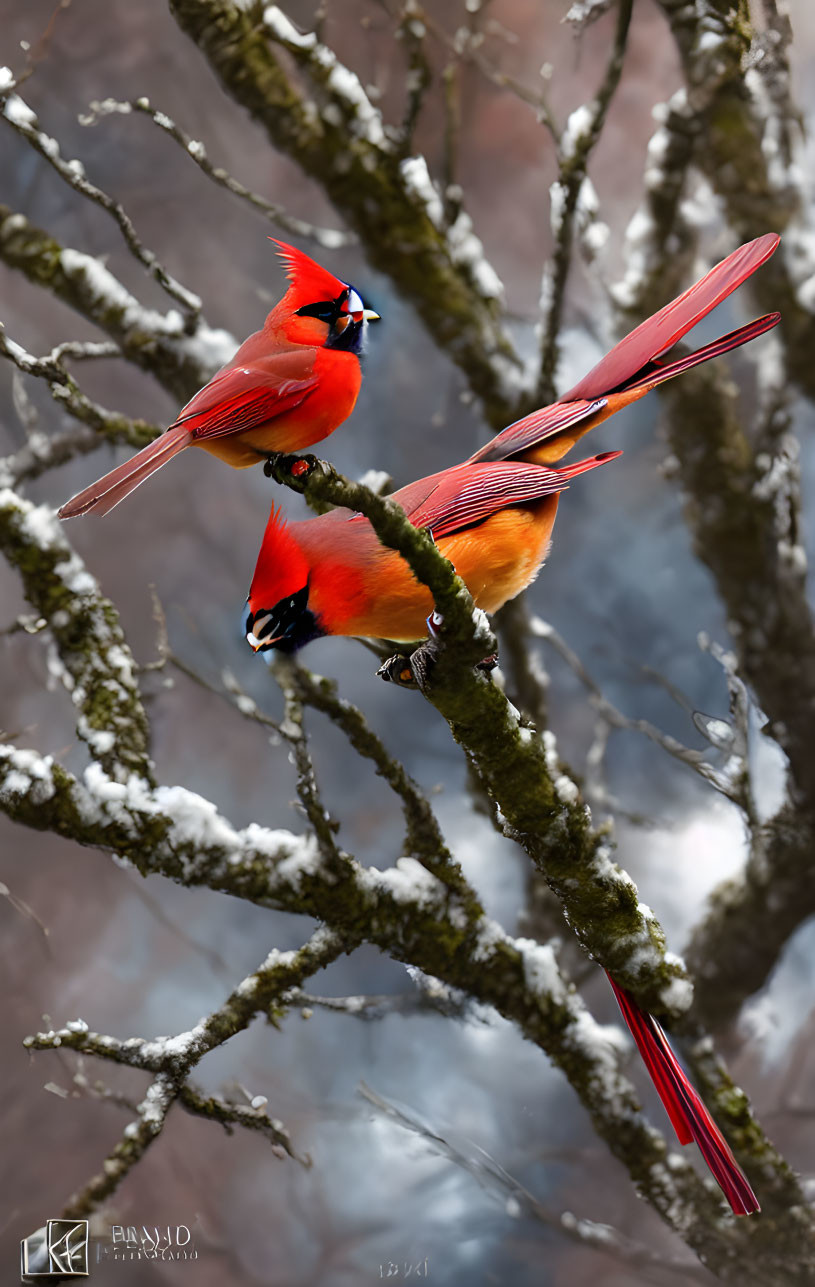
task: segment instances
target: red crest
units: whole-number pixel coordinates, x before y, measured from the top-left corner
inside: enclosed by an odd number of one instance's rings
[[[277,252],[284,263],[287,277],[291,283],[288,295],[304,304],[336,299],[342,291],[348,288],[348,284],[335,276],[297,248],[271,237],[269,238],[281,249]]]

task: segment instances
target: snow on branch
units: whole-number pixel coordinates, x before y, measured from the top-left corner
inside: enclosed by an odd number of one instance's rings
[[[71,1050],[156,1074],[137,1109],[137,1118],[126,1126],[121,1139],[104,1163],[101,1172],[69,1200],[65,1214],[75,1217],[90,1214],[107,1198],[162,1132],[170,1110],[176,1100],[189,1112],[217,1121],[229,1128],[236,1123],[262,1132],[279,1149],[308,1167],[309,1159],[298,1156],[282,1123],[268,1116],[265,1096],[254,1096],[249,1106],[230,1103],[217,1096],[207,1097],[188,1084],[188,1078],[204,1056],[246,1028],[257,1014],[269,1010],[286,990],[299,985],[347,949],[346,942],[325,930],[317,930],[300,950],[283,952],[273,950],[259,968],[239,984],[221,1007],[190,1030],[171,1037],[118,1039],[90,1031],[84,1019],[72,1020],[61,1029],[41,1032],[24,1040],[27,1050]]]
[[[541,288],[541,342],[535,399],[540,403],[551,402],[555,396],[555,378],[559,355],[559,337],[566,287],[571,261],[573,233],[576,225],[590,259],[601,249],[608,235],[608,228],[597,220],[599,207],[596,194],[587,174],[589,158],[601,135],[608,111],[621,78],[634,0],[618,0],[618,13],[614,41],[603,81],[593,101],[574,110],[558,140],[558,177],[550,189],[550,216],[555,245],[553,262],[545,268]]]
[[[434,211],[441,203],[434,187],[430,202],[411,188],[402,170],[403,156],[357,77],[312,33],[300,33],[277,5],[267,6],[265,26],[256,26],[253,15],[225,0],[170,0],[171,13],[209,61],[225,88],[265,128],[273,144],[295,160],[305,173],[317,181],[357,235],[373,266],[386,273],[416,307],[434,338],[467,375],[473,393],[483,402],[490,422],[501,427],[516,416],[521,386],[521,364],[508,337],[497,294],[497,281],[468,218],[458,217],[450,233],[434,221]],[[278,53],[289,55],[321,101],[315,104],[287,71]]]
[[[134,671],[134,662],[112,603],[102,595],[99,586],[65,538],[64,531],[48,506],[36,507],[7,487],[0,491],[0,549],[20,573],[26,598],[47,626],[56,647],[49,657],[49,668],[70,695],[77,715],[77,732],[101,771],[119,780],[134,772],[150,777],[147,722]]]
[[[0,323],[0,355],[7,358],[24,374],[46,380],[53,399],[81,424],[58,434],[47,435],[35,429],[28,433],[26,444],[16,452],[0,460],[0,485],[13,487],[73,458],[93,451],[101,440],[143,447],[161,432],[160,427],[139,419],[135,420],[102,407],[86,396],[64,364],[65,357],[80,359],[121,356],[116,344],[65,342],[56,346],[48,356],[37,358],[8,336]]]
[[[210,159],[205,144],[187,133],[163,111],[152,106],[146,97],[122,101],[110,98],[90,102],[88,112],[80,116],[80,123],[87,126],[94,125],[103,117],[115,114],[141,113],[149,117],[157,127],[178,143],[190,158],[206,176],[238,198],[247,202],[278,228],[287,233],[313,242],[326,249],[337,249],[356,243],[357,239],[354,234],[315,225],[289,213],[280,205],[270,201],[241,183],[222,167],[214,165]]]
[[[380,110],[375,108],[356,74],[339,60],[334,51],[320,41],[314,32],[302,34],[277,5],[270,5],[264,10],[263,19],[266,30],[273,41],[287,50],[308,76],[312,84],[323,92],[327,100],[321,114],[334,127],[344,126],[349,132],[352,140],[359,138],[379,150],[390,151],[394,142],[387,135]]]
[[[576,992],[563,980],[552,948],[512,937],[483,915],[474,896],[464,903],[412,859],[403,858],[386,870],[362,867],[349,857],[339,873],[323,857],[315,840],[255,825],[236,832],[210,802],[180,787],[149,788],[140,778],[117,784],[96,765],[86,770],[82,784],[53,761],[32,751],[8,746],[0,748],[0,807],[15,820],[131,857],[142,872],[155,871],[186,884],[200,883],[264,904],[319,917],[346,949],[366,939],[512,1020],[562,1068],[591,1114],[597,1128],[670,1223],[689,1215],[686,1204],[707,1203],[692,1168],[684,1161],[665,1167],[665,1143],[638,1115],[633,1090],[619,1072],[617,1039],[596,1024]],[[125,1063],[136,1057],[164,1070],[207,1046],[210,1030],[204,1022],[176,1039],[117,1046],[101,1039],[107,1056]],[[244,991],[252,999],[265,970],[291,964],[286,954],[272,953],[262,970],[239,987],[230,1000],[241,1010]],[[63,1029],[43,1040],[97,1054],[82,1024],[79,1032]]]
[[[194,332],[202,306],[200,298],[183,287],[161,264],[153,252],[145,248],[123,206],[86,178],[83,163],[75,159],[66,161],[61,153],[58,141],[41,130],[35,113],[16,92],[0,90],[0,115],[29,145],[43,157],[70,187],[105,210],[115,221],[130,252],[159,284],[180,306],[185,318],[184,331],[189,334]],[[0,85],[8,83],[8,68],[0,67]]]
[[[418,579],[430,589],[443,622],[439,647],[424,685],[425,694],[447,720],[456,739],[462,745],[501,812],[505,833],[520,842],[561,900],[571,924],[586,950],[636,994],[645,1009],[677,1020],[690,1003],[692,987],[679,957],[666,958],[664,933],[650,908],[640,902],[633,880],[612,862],[604,836],[592,828],[590,815],[577,787],[560,766],[553,735],[546,733],[542,739],[525,726],[502,692],[473,667],[495,647],[493,637],[479,620],[467,590],[426,532],[415,529],[396,504],[341,476],[332,466],[313,457],[278,456],[270,467],[277,480],[319,502],[329,502],[361,512],[369,519],[381,542],[402,554]],[[311,465],[306,474],[293,475],[290,469],[298,458]]]
[[[106,333],[116,343],[125,358],[155,376],[177,399],[185,401],[234,355],[238,342],[226,331],[212,328],[200,316],[192,334],[186,334],[183,314],[174,309],[165,314],[143,306],[99,259],[63,245],[21,215],[0,204],[0,258],[10,267],[23,273],[35,286],[46,289]]]

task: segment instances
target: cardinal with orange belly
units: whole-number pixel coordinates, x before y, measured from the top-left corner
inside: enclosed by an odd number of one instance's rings
[[[687,332],[772,255],[780,238],[770,233],[737,249],[692,287],[626,336],[589,374],[559,400],[508,427],[464,463],[403,487],[391,497],[416,527],[427,529],[468,587],[477,606],[492,614],[532,582],[548,552],[560,494],[573,478],[621,455],[607,452],[565,467],[552,468],[579,438],[614,413],[667,380],[765,333],[780,321],[777,312],[761,317],[692,353],[672,361],[659,361]],[[368,520],[343,508],[293,524],[272,508],[247,601],[246,638],[253,650],[294,652],[312,639],[328,635],[374,636],[404,642],[421,639],[433,600],[398,553],[382,546]],[[694,1140],[736,1215],[759,1211],[758,1201],[721,1133],[678,1062],[658,1022],[640,1008],[632,994],[610,979],[625,1020],[682,1144]]]
[[[688,355],[663,365],[657,360],[771,255],[780,239],[768,234],[735,251],[686,292],[631,332],[576,386],[556,402],[511,425],[462,464],[407,485],[391,496],[416,527],[428,529],[467,585],[477,606],[492,614],[532,582],[548,552],[560,495],[572,478],[620,455],[611,451],[565,467],[551,468],[582,436],[611,415],[665,381],[763,334],[779,322],[777,312],[758,319]],[[398,553],[382,546],[365,518],[343,509],[291,524],[272,508],[248,597],[247,640],[255,650],[294,651],[316,637],[328,635],[373,636],[403,642],[421,639],[432,605],[431,596]]]

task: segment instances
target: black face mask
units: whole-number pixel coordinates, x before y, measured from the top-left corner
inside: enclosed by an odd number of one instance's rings
[[[313,317],[329,325],[329,333],[324,347],[361,354],[363,346],[365,319],[355,321],[349,317],[346,307],[350,297],[350,288],[345,288],[335,300],[322,301],[304,306],[296,311],[296,316]],[[337,330],[337,324],[342,319],[348,319],[342,329]]]
[[[323,633],[318,624],[316,616],[308,608],[309,589],[307,584],[299,591],[282,599],[272,609],[260,608],[254,613],[248,610],[245,625],[245,636],[252,634],[258,643],[249,645],[259,652],[275,649],[290,654]]]

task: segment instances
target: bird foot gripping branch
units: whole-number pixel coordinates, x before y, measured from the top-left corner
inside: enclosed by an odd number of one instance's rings
[[[441,632],[443,621],[442,615],[435,608],[426,619],[428,639],[408,656],[397,654],[386,660],[377,671],[377,675],[387,682],[392,682],[404,687],[426,689],[431,671],[437,660],[443,646]]]
[[[431,671],[436,662],[443,647],[442,635],[443,617],[435,609],[427,619],[428,639],[409,655],[398,653],[385,660],[376,672],[378,677],[402,687],[411,688],[418,688],[423,691],[427,688]],[[474,665],[476,670],[488,675],[498,666],[498,653],[492,653]]]
[[[317,457],[312,454],[306,454],[301,456],[277,452],[268,455],[263,466],[264,475],[268,478],[272,478],[279,483],[304,481],[319,469],[325,471],[324,463]]]
[[[293,247],[277,240],[290,284],[285,295],[267,317],[263,327],[243,343],[233,358],[188,402],[170,428],[136,455],[66,502],[58,513],[64,519],[89,513],[106,514],[161,466],[187,447],[199,446],[235,467],[251,466],[283,447],[305,447],[329,435],[352,413],[361,383],[360,359],[368,323],[379,315],[366,308],[356,290]],[[294,479],[305,471],[291,469]]]

